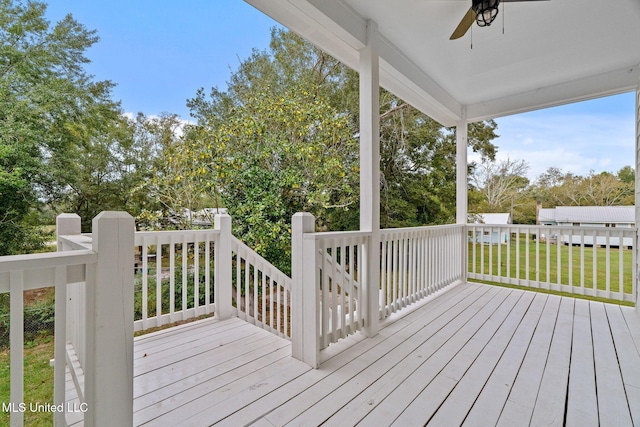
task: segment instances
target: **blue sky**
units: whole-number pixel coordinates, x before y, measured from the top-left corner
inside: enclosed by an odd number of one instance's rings
[[[46,14],[53,23],[69,13],[88,28],[97,30],[101,40],[87,53],[91,61],[87,69],[99,80],[110,80],[117,84],[114,93],[126,112],[154,115],[164,112],[176,113],[186,119],[190,116],[185,100],[194,96],[199,87],[207,89],[216,86],[223,91],[232,71],[251,54],[253,48],[261,50],[268,47],[271,28],[278,24],[241,0],[190,0],[182,2],[157,0],[109,1],[51,0]],[[590,170],[615,172],[625,165],[634,165],[634,95],[630,93],[606,98],[497,119],[499,138],[494,141],[499,148],[497,158],[525,159],[530,165],[529,178],[534,179],[551,166],[582,175],[588,174]]]

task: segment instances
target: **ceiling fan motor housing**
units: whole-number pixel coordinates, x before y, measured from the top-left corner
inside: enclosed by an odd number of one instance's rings
[[[476,13],[476,22],[478,26],[482,27],[489,26],[494,21],[498,14],[499,9],[498,8],[500,0],[472,0],[472,8]]]

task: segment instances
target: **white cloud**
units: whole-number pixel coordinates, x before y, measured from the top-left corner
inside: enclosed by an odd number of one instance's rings
[[[182,119],[183,118],[178,118],[179,125],[174,131],[175,137],[180,137],[184,135],[184,130],[185,126],[189,125],[193,125],[197,124],[194,121]],[[137,114],[130,112],[123,112],[122,116],[130,120],[135,120]],[[151,114],[152,115],[146,115],[145,118],[153,120],[160,119],[160,116]]]
[[[550,167],[557,167],[567,172],[584,175],[593,169],[596,173],[604,171],[616,172],[625,165],[635,166],[635,138],[634,113],[632,108],[622,113],[603,110],[584,111],[584,105],[572,112],[567,106],[560,111],[553,109],[497,119],[499,138],[493,141],[498,147],[498,158],[525,159],[531,167],[528,176],[532,181]]]

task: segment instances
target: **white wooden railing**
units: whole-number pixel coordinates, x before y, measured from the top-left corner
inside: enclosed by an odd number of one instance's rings
[[[371,232],[339,232],[315,233],[315,218],[306,212],[293,215],[292,227],[292,355],[313,367],[318,367],[320,363],[320,352],[331,344],[363,328],[365,321],[366,303],[362,285],[365,279],[365,254],[371,238]]]
[[[124,426],[131,423],[133,332],[176,321],[214,312],[222,319],[236,315],[279,336],[292,339],[292,355],[317,368],[322,350],[344,338],[366,328],[447,286],[470,278],[635,302],[636,291],[635,252],[626,247],[636,245],[635,229],[570,227],[458,225],[383,230],[375,234],[368,232],[315,232],[315,219],[310,214],[296,214],[293,219],[292,279],[285,275],[232,235],[229,215],[216,216],[215,230],[133,233],[133,219],[125,213],[105,213],[95,219],[93,238],[80,234],[80,219],[76,216],[58,218],[58,253],[0,257],[0,292],[10,292],[11,311],[11,402],[18,410],[23,400],[23,291],[40,287],[56,287],[54,405],[65,403],[65,362],[69,367],[80,402],[86,403],[85,423],[105,419]],[[380,280],[367,280],[369,262],[380,263]],[[134,321],[134,271],[137,279],[140,318]],[[11,414],[12,425],[23,425],[23,414],[19,410]],[[379,261],[369,259],[373,254],[372,245],[380,245]],[[56,423],[62,425],[64,415],[56,414]],[[124,359],[113,360],[116,352]],[[140,256],[134,258],[134,246]],[[118,419],[112,418],[117,407]]]
[[[444,225],[439,226],[391,229],[381,230],[381,276],[380,297],[381,319],[426,297],[451,284],[464,279],[465,263],[464,250],[466,232],[464,225]]]
[[[422,299],[447,286],[464,280],[466,276],[466,260],[465,256],[466,230],[464,225],[448,225],[444,226],[381,230],[378,242],[373,243],[374,236],[371,232],[354,231],[346,232],[315,232],[315,218],[309,214],[295,214],[292,221],[293,237],[292,256],[293,302],[293,319],[292,350],[293,356],[315,367],[319,366],[322,351],[339,340],[360,330],[379,319],[368,319],[366,313],[374,313],[382,319]],[[373,283],[366,277],[368,258],[372,244],[380,245],[380,257],[379,261],[380,269],[380,280]],[[367,310],[367,304],[376,304],[374,310]]]
[[[23,425],[23,413],[20,409],[20,405],[24,405],[24,369],[23,358],[24,340],[23,317],[24,303],[23,292],[28,290],[47,287],[55,287],[55,329],[54,356],[56,361],[66,361],[66,316],[67,284],[73,282],[85,282],[86,266],[94,264],[97,260],[97,254],[89,249],[80,251],[0,257],[0,292],[10,293],[10,382],[11,425]],[[54,378],[54,405],[63,405],[65,401],[65,363],[55,363]],[[64,414],[56,414],[56,422],[62,425]]]
[[[188,231],[135,232],[135,303],[136,317],[134,323],[135,332],[213,313],[215,309],[214,290],[214,269],[213,263],[220,230],[190,230]]]
[[[364,267],[365,263],[363,256],[366,247],[369,243],[371,233],[356,231],[345,232],[308,233],[303,237],[315,244],[317,256],[316,269],[318,299],[319,304],[320,345],[321,350],[343,338],[356,332],[364,326],[364,306],[363,293],[358,291],[358,279],[364,277]]]
[[[77,398],[79,403],[85,403],[84,388],[85,381],[83,368],[86,364],[86,317],[87,313],[86,306],[86,282],[78,282],[68,283],[66,294],[66,362],[74,388],[73,398]],[[80,218],[76,215],[61,214],[57,219],[57,241],[58,251],[79,251],[92,249],[92,240],[90,236],[80,235]],[[58,313],[57,306],[54,312]],[[70,396],[66,396],[68,402]],[[72,233],[70,234],[59,234],[61,233]]]
[[[468,225],[468,240],[469,278],[515,285],[625,301],[635,302],[636,288],[636,251],[631,249],[636,246],[636,230],[632,228],[508,225]]]
[[[230,234],[230,221],[227,227],[218,224],[214,230],[164,231],[154,232],[136,232],[135,241],[137,254],[135,295],[137,319],[134,323],[136,331],[143,330],[216,312],[223,309],[230,315],[236,315],[249,322],[282,337],[290,338],[290,302],[291,279],[246,245]],[[217,303],[219,291],[226,296],[226,304]],[[220,241],[225,235],[229,239],[226,245]],[[222,262],[224,255],[229,259]]]
[[[143,330],[215,312],[220,319],[236,315],[281,337],[290,338],[290,307],[291,279],[232,235],[229,215],[217,215],[214,230],[134,232],[133,219],[125,213],[113,213],[118,221],[125,214],[131,227],[108,224],[102,233],[94,226],[94,234],[80,234],[80,217],[72,214],[59,215],[57,222],[58,252],[14,257],[0,257],[0,292],[11,292],[11,401],[16,411],[11,416],[13,425],[22,425],[23,381],[22,355],[23,343],[23,299],[20,291],[41,287],[56,287],[55,328],[55,360],[66,362],[74,387],[65,397],[65,363],[55,363],[55,405],[77,399],[80,408],[88,409],[83,421],[89,424],[97,419],[113,421],[119,425],[129,425],[127,411],[114,418],[106,413],[105,407],[116,409],[122,404],[130,408],[133,397],[131,378],[132,364],[133,330]],[[118,354],[132,356],[122,363],[114,359],[107,363],[95,360],[108,357],[121,346],[128,348]],[[122,335],[123,325],[112,324],[109,319],[131,324],[123,330],[131,330],[128,337]],[[64,425],[64,412],[56,414],[56,425]],[[120,378],[119,387],[110,387],[111,377]],[[110,369],[96,369],[97,363]],[[134,304],[139,317],[134,320]],[[103,405],[94,403],[101,396]],[[109,222],[110,215],[100,215]],[[126,316],[112,316],[123,312]]]
[[[24,426],[24,413],[28,406],[24,399],[24,291],[49,287],[55,288],[54,366],[54,425],[65,425],[65,413],[68,409],[65,388],[67,364],[80,364],[79,360],[70,358],[68,351],[72,341],[82,348],[83,366],[77,369],[86,371],[80,380],[73,379],[83,403],[78,407],[84,414],[85,424],[94,426],[97,420],[108,420],[115,425],[130,425],[133,419],[132,406],[133,390],[129,380],[133,374],[132,358],[126,358],[129,349],[132,356],[133,320],[125,311],[132,306],[132,298],[128,298],[125,284],[132,281],[132,273],[125,260],[132,257],[134,222],[129,214],[105,211],[93,220],[95,241],[89,242],[79,234],[80,219],[76,216],[62,216],[58,222],[58,252],[52,253],[0,257],[0,292],[10,294],[10,420],[12,426]],[[112,316],[113,305],[122,306],[126,310],[119,316]],[[81,304],[75,304],[81,296],[83,300]]]
[[[234,297],[237,316],[246,321],[284,338],[290,339],[290,324],[291,278],[286,275],[234,236],[231,236],[231,249],[233,253],[232,257],[235,268],[232,273],[232,282],[234,286]]]

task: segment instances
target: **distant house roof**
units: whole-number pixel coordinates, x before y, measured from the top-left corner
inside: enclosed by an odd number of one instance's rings
[[[539,210],[539,222],[574,223],[635,223],[635,206],[559,206],[555,208],[545,208]]]
[[[474,222],[478,222],[486,224],[492,224],[496,225],[507,224],[511,224],[511,215],[508,213],[479,213],[475,215]]]
[[[539,222],[554,222],[557,220],[555,219],[556,213],[556,208],[541,208],[539,211],[538,218]]]

